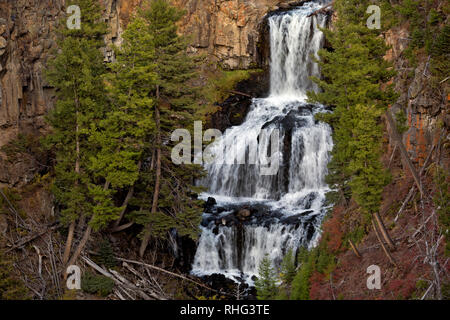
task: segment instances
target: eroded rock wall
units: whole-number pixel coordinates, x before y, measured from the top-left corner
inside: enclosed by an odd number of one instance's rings
[[[432,77],[430,68],[430,60],[428,56],[424,54],[416,57],[418,62],[416,67],[411,67],[403,52],[408,48],[410,36],[407,25],[392,28],[386,35],[386,41],[391,47],[385,58],[393,62],[398,73],[394,80],[395,89],[400,95],[399,99],[392,107],[392,113],[395,114],[401,110],[405,113],[407,120],[406,124],[408,129],[403,135],[403,141],[408,152],[412,160],[419,168],[423,165],[428,153],[432,146],[437,143],[444,127],[448,128],[450,125],[450,115],[448,107],[448,98],[445,94],[446,90],[437,90],[431,85]],[[396,144],[391,140],[391,146]],[[443,86],[448,85],[444,83]]]
[[[56,45],[56,31],[58,23],[64,12],[65,0],[0,0],[0,148],[21,134],[41,135],[48,130],[44,117],[54,104],[55,99],[53,90],[46,82],[44,75],[47,61]],[[171,0],[175,5],[187,11],[180,25],[180,32],[192,37],[191,51],[206,54],[209,61],[220,64],[224,69],[243,69],[257,66],[259,61],[257,46],[260,39],[258,26],[267,12],[278,8],[278,4],[288,6],[293,1],[275,0]],[[143,0],[99,0],[104,7],[104,17],[111,29],[105,39],[106,45],[104,51],[106,63],[115,58],[109,44],[121,45],[121,34],[137,8],[142,5]],[[16,185],[27,181],[32,178],[36,170],[34,161],[17,162],[13,164],[6,161],[6,155],[0,152],[0,185]]]

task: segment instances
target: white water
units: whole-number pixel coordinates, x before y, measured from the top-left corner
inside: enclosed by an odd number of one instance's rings
[[[308,14],[321,7],[325,1],[318,1],[305,4],[300,8],[269,18],[271,49],[271,87],[269,98],[255,99],[242,125],[230,128],[211,148],[219,157],[218,161],[205,165],[209,175],[201,182],[210,189],[203,197],[213,196],[220,206],[241,203],[248,206],[264,204],[268,212],[278,212],[277,218],[273,219],[269,216],[244,224],[243,228],[216,225],[213,220],[203,227],[191,272],[199,276],[221,273],[233,279],[242,278],[251,283],[251,275],[257,275],[260,261],[267,253],[277,265],[288,248],[297,249],[300,245],[312,247],[320,236],[320,225],[324,213],[323,202],[327,187],[324,181],[329,152],[332,148],[331,131],[327,124],[314,122],[314,114],[324,110],[321,106],[308,105],[305,101],[307,91],[318,90],[308,76],[319,76],[319,69],[311,58],[322,47],[323,35],[316,26],[324,27],[327,18],[319,15],[308,18]],[[276,164],[278,159],[279,168],[271,175],[261,175],[261,168]],[[270,141],[270,134],[279,129],[278,149]],[[261,159],[260,154],[273,155],[268,164]],[[295,218],[288,224],[281,222],[286,217]],[[227,213],[217,214],[217,218],[224,217]],[[267,130],[267,135],[260,135],[263,129]],[[210,213],[204,216],[211,218]]]

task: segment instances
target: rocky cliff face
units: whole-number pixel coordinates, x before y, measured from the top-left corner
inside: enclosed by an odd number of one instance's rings
[[[225,69],[245,69],[258,64],[258,50],[257,46],[260,39],[259,29],[262,18],[268,11],[279,9],[276,5],[284,1],[274,0],[221,0],[215,1],[193,0],[176,0],[174,1],[179,7],[187,9],[187,13],[181,24],[181,32],[193,35],[192,50],[196,52],[206,53],[217,60]]]
[[[46,63],[53,49],[56,48],[55,33],[58,23],[64,12],[65,0],[22,0],[10,1],[0,0],[0,147],[15,139],[20,134],[41,135],[48,129],[44,120],[44,116],[54,103],[53,89],[49,87],[45,80],[44,74]],[[175,5],[186,10],[186,15],[180,23],[180,32],[192,37],[191,52],[207,54],[208,60],[216,62],[226,69],[243,69],[259,66],[261,59],[257,46],[260,41],[260,24],[264,15],[271,10],[276,10],[280,7],[288,7],[296,2],[279,0],[172,0]],[[110,27],[110,31],[105,40],[106,44],[104,51],[106,63],[114,58],[109,44],[121,45],[121,34],[138,6],[142,5],[142,0],[100,0],[104,8],[104,16]],[[0,184],[15,185],[28,180],[35,174],[35,161],[6,162],[6,156],[0,152]]]
[[[400,93],[400,97],[392,107],[392,113],[395,114],[401,110],[406,114],[408,130],[403,135],[403,141],[409,153],[411,158],[416,165],[422,166],[432,145],[436,143],[441,133],[438,123],[440,122],[448,128],[450,125],[450,114],[447,107],[448,99],[443,89],[439,95],[439,90],[432,89],[431,80],[430,62],[429,57],[424,54],[417,57],[418,65],[412,69],[403,54],[409,43],[410,35],[406,25],[391,29],[386,35],[386,41],[391,47],[385,58],[393,62],[398,73],[394,81],[396,91]],[[390,145],[395,145],[394,141]]]

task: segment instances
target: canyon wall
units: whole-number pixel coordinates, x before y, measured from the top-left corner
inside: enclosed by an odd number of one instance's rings
[[[64,12],[65,0],[0,0],[0,148],[21,134],[41,135],[48,130],[44,117],[55,101],[53,89],[46,83],[44,73],[47,61],[56,45],[56,30],[58,23]],[[269,53],[267,31],[263,17],[270,11],[289,8],[304,1],[272,0],[170,0],[178,7],[187,11],[180,24],[180,32],[190,37],[191,41],[190,52],[205,54],[209,61],[226,69],[244,69],[267,66]],[[400,108],[406,110],[410,128],[404,135],[404,142],[416,164],[423,162],[427,148],[436,138],[436,122],[439,117],[448,125],[450,116],[445,114],[447,98],[433,96],[428,82],[428,68],[427,59],[423,60],[415,70],[413,80],[407,78],[410,71],[401,55],[407,44],[407,28],[397,28],[390,31],[386,36],[388,44],[392,45],[392,49],[387,56],[400,71],[395,80],[396,88],[402,95],[393,110]],[[113,61],[114,57],[109,45],[120,45],[122,33],[137,7],[142,5],[142,0],[100,0],[104,9],[104,17],[111,29],[105,39],[106,45],[104,49],[105,62]],[[6,162],[6,155],[0,152],[0,185],[16,185],[32,178],[36,171],[36,159],[19,158],[18,162]]]
[[[449,128],[450,124],[450,113],[447,107],[448,103],[445,87],[449,85],[443,82],[441,90],[432,89],[432,77],[430,68],[430,57],[423,53],[416,57],[417,61],[417,66],[411,67],[409,62],[403,53],[408,46],[410,40],[410,36],[407,24],[390,29],[385,35],[386,43],[391,47],[385,57],[387,60],[392,61],[397,72],[397,74],[393,81],[396,90],[400,95],[396,102],[392,107],[392,111],[393,115],[402,110],[406,116],[407,120],[407,131],[402,134],[403,142],[412,160],[417,167],[421,167],[423,165],[431,146],[438,142],[443,127]],[[390,147],[395,145],[395,141],[390,141]]]
[[[53,90],[46,82],[44,75],[47,61],[56,45],[56,30],[59,22],[64,13],[65,0],[0,0],[0,147],[17,138],[19,134],[26,134],[35,136],[44,134],[48,129],[44,118],[48,110],[53,106],[55,99]],[[185,10],[186,14],[180,22],[180,32],[191,37],[192,44],[190,50],[194,53],[206,54],[209,61],[217,63],[225,69],[245,69],[258,66],[260,59],[257,48],[259,41],[259,25],[264,15],[271,10],[276,10],[279,6],[287,8],[292,1],[274,0],[172,0],[176,6]],[[100,0],[104,9],[104,17],[110,27],[109,33],[105,39],[106,45],[104,51],[106,63],[114,59],[110,44],[120,45],[122,32],[142,0]],[[29,181],[36,173],[36,159],[20,157],[18,161],[6,162],[6,155],[0,152],[0,185],[15,185]]]

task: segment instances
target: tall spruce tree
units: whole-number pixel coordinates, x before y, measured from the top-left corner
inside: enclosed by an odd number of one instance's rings
[[[276,273],[272,265],[270,258],[266,255],[262,260],[259,266],[258,271],[258,278],[255,282],[255,285],[257,293],[257,300],[271,300],[275,298],[278,293],[278,289],[276,285],[277,280]]]
[[[328,105],[333,107],[333,113],[321,114],[318,118],[327,122],[333,127],[333,139],[335,145],[332,152],[332,159],[329,164],[327,182],[334,191],[328,195],[333,202],[348,201],[353,195],[358,203],[368,214],[377,211],[381,200],[380,193],[387,181],[386,175],[380,162],[382,129],[379,124],[383,112],[397,98],[390,85],[382,88],[395,74],[390,65],[383,57],[387,49],[379,30],[371,30],[366,26],[367,17],[366,10],[373,1],[347,0],[335,0],[334,5],[338,18],[333,30],[323,30],[333,49],[332,51],[320,50],[318,62],[323,75],[322,79],[313,78],[323,91],[309,94],[310,100]],[[377,3],[383,5],[384,1]]]
[[[136,183],[139,177],[145,154],[145,150],[152,141],[155,129],[154,116],[154,102],[152,96],[156,78],[154,60],[154,38],[143,18],[139,16],[131,22],[123,34],[123,42],[120,48],[115,48],[116,62],[111,65],[111,72],[107,78],[110,109],[105,119],[100,122],[99,129],[92,137],[92,141],[101,146],[96,156],[91,158],[91,168],[98,177],[110,182],[115,193],[120,193],[123,189],[127,190],[120,209],[120,215],[115,224],[117,229],[127,209],[130,200],[133,196]]]
[[[46,139],[47,145],[55,152],[56,158],[53,192],[56,200],[61,208],[61,221],[70,226],[63,260],[65,264],[69,257],[77,220],[93,213],[92,191],[93,185],[89,169],[89,158],[96,148],[89,140],[92,130],[104,116],[106,108],[105,95],[102,78],[106,70],[103,63],[103,57],[99,49],[104,45],[103,38],[107,30],[106,24],[101,19],[101,11],[98,2],[89,0],[69,1],[68,5],[79,5],[82,16],[81,29],[68,29],[63,18],[58,35],[58,43],[59,51],[54,59],[50,60],[47,78],[50,84],[56,88],[57,102],[54,109],[48,114],[48,121],[52,128],[52,132]]]
[[[137,199],[141,208],[137,221],[145,225],[140,251],[140,256],[144,254],[151,235],[166,237],[168,231],[175,228],[181,236],[187,235],[195,239],[198,235],[198,227],[201,217],[201,202],[195,198],[195,193],[201,190],[194,186],[194,180],[202,175],[201,167],[194,165],[174,165],[171,160],[171,146],[170,137],[174,128],[190,128],[194,125],[192,115],[195,108],[195,91],[188,82],[196,76],[195,69],[196,65],[194,59],[187,54],[188,41],[177,34],[177,23],[184,13],[169,4],[167,0],[155,0],[150,3],[148,9],[142,11],[140,15],[148,28],[148,32],[153,35],[154,57],[150,62],[154,65],[154,72],[156,76],[151,94],[154,101],[154,117],[155,129],[153,138],[147,150],[148,156],[152,158],[151,164],[143,168],[142,180],[146,181],[147,191]],[[152,196],[151,200],[147,198],[148,190]]]

